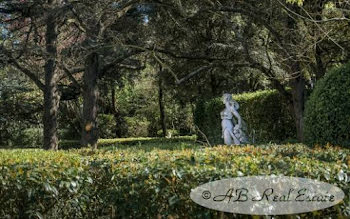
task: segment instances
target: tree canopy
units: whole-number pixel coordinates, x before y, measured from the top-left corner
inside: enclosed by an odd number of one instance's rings
[[[112,115],[109,120],[114,123],[114,136],[122,136],[129,132],[126,127],[147,126],[147,135],[156,135],[161,132],[165,135],[166,129],[180,129],[184,132],[191,132],[191,112],[199,100],[219,96],[224,92],[239,93],[264,89],[275,89],[286,98],[290,112],[294,119],[298,140],[303,141],[304,113],[305,101],[316,83],[324,76],[326,71],[349,60],[349,4],[345,1],[309,1],[295,0],[231,1],[135,0],[105,1],[36,0],[32,1],[0,1],[1,36],[0,41],[1,77],[5,82],[10,74],[19,76],[8,85],[1,84],[1,100],[15,107],[8,96],[27,99],[28,95],[40,93],[35,103],[43,107],[39,113],[33,105],[29,108],[42,115],[43,119],[39,124],[43,129],[44,147],[48,149],[58,149],[60,130],[69,129],[73,136],[80,135],[82,146],[97,147],[99,115],[106,114]],[[11,92],[17,89],[21,79],[30,88],[25,98]],[[33,126],[38,126],[29,117],[22,120]],[[140,88],[140,84],[148,86],[149,90]]]

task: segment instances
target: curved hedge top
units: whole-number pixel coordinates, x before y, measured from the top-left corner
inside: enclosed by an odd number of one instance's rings
[[[316,85],[309,99],[306,104],[305,115],[305,139],[308,144],[321,144],[330,143],[350,147],[350,134],[349,130],[350,126],[350,61],[349,63],[338,68],[336,68],[328,72]]]

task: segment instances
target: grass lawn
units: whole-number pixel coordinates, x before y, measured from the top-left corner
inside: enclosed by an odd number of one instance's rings
[[[42,217],[105,218],[117,217],[150,218],[158,217],[169,218],[216,218],[230,216],[222,213],[204,208],[192,202],[189,196],[191,189],[207,182],[224,178],[253,175],[278,175],[295,176],[316,179],[336,185],[344,190],[346,197],[343,204],[321,211],[299,215],[305,218],[330,215],[345,216],[350,214],[350,205],[349,198],[350,188],[349,184],[350,170],[350,150],[337,147],[329,147],[311,149],[300,144],[244,146],[240,147],[224,146],[204,147],[191,141],[160,141],[138,141],[138,143],[109,145],[95,151],[88,149],[73,149],[54,152],[37,149],[26,149],[0,150],[0,178],[2,185],[0,189],[0,217],[3,218],[7,215],[13,215]]]

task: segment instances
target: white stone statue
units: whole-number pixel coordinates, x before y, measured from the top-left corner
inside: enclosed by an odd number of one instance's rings
[[[241,143],[245,143],[248,141],[247,140],[244,133],[242,129],[242,123],[243,123],[242,119],[237,110],[239,109],[239,104],[234,100],[233,99],[231,94],[224,94],[223,97],[223,102],[225,105],[225,109],[220,113],[222,121],[222,136],[224,139],[224,143],[227,145],[233,145],[231,144],[240,145]],[[233,116],[237,119],[237,122],[235,122]]]

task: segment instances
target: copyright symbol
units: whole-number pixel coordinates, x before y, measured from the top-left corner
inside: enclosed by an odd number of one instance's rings
[[[206,199],[210,199],[211,195],[212,194],[208,191],[204,191],[202,194],[202,198],[208,200]]]

